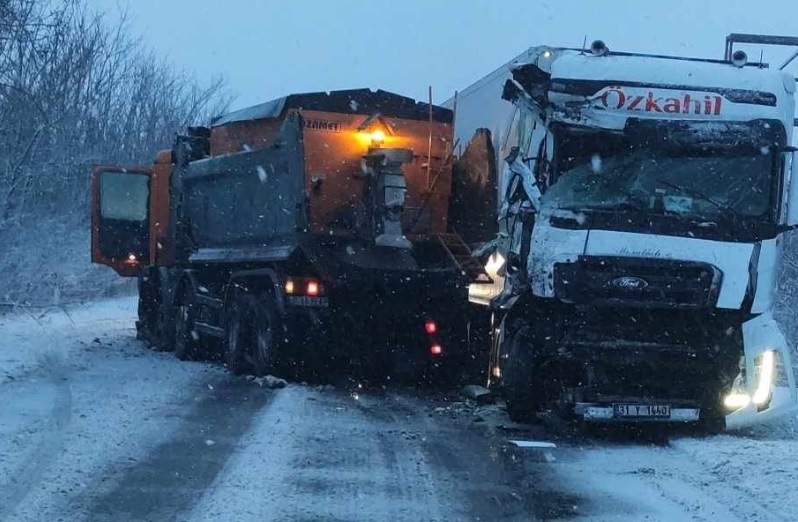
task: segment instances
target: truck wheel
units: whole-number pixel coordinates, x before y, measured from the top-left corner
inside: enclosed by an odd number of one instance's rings
[[[251,326],[251,335],[250,352],[254,373],[259,376],[266,375],[274,366],[279,350],[283,336],[281,330],[280,319],[273,296],[270,292],[263,292],[257,300],[252,296],[247,300],[251,311],[250,315],[253,319]]]
[[[536,420],[536,412],[532,405],[531,397],[525,394],[505,393],[504,395],[506,408],[508,415],[513,422],[520,423],[530,423]]]
[[[175,317],[175,327],[174,348],[175,356],[181,360],[193,360],[197,358],[199,350],[199,340],[197,332],[195,330],[195,316],[193,304],[187,302],[183,302],[175,307],[176,312]]]
[[[139,295],[138,302],[136,327],[137,339],[145,341],[151,348],[159,348],[158,343],[158,315],[160,304],[158,297],[158,291],[157,280],[153,281],[152,271],[148,271],[144,274],[140,275],[138,281]]]
[[[502,388],[508,414],[512,421],[523,423],[530,422],[536,419],[536,415],[540,410],[544,402],[543,388],[534,373],[534,350],[530,328],[525,321],[515,321],[508,337],[503,340],[502,352],[508,354],[502,372]]]
[[[228,325],[228,341],[227,358],[228,366],[234,374],[240,374],[251,368],[254,374],[260,376],[267,374],[273,367],[281,341],[280,322],[273,295],[265,291],[258,297],[249,294],[239,293],[235,296],[230,311]]]
[[[231,300],[227,313],[227,331],[226,362],[229,370],[235,375],[240,375],[245,373],[246,369],[246,361],[244,356],[245,350],[245,320],[242,299],[242,294],[236,293]]]

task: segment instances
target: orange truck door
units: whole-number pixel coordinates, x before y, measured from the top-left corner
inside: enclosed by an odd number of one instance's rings
[[[144,167],[125,167],[101,165],[92,168],[92,262],[109,266],[123,277],[137,276],[143,264],[147,264],[149,260],[149,227],[150,223],[149,208],[152,170]]]

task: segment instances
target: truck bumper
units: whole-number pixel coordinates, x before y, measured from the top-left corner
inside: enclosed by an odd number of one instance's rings
[[[798,398],[790,351],[783,334],[769,312],[743,323],[744,364],[734,386],[723,399],[722,418],[728,431],[768,422],[795,413],[798,409]],[[577,402],[574,406],[574,413],[589,422],[604,423],[666,423],[695,422],[702,419],[701,408],[698,404],[686,405],[677,401],[655,400],[659,404],[668,404],[671,413],[666,417],[618,417],[613,403],[601,402]],[[639,399],[620,397],[613,402],[626,403],[651,403],[653,399]]]
[[[327,307],[292,306],[287,303],[283,317],[288,344],[300,350],[302,359],[333,362],[336,366],[355,366],[381,368],[399,365],[425,366],[445,364],[465,353],[467,330],[466,298],[452,292],[430,294],[425,287],[412,288],[406,283],[402,286],[377,290],[365,288],[358,290],[330,291]],[[435,323],[434,333],[427,333],[425,323],[430,319]]]
[[[743,323],[745,371],[727,398],[729,412],[725,417],[727,429],[737,429],[777,419],[798,411],[798,398],[790,351],[783,333],[770,312]]]

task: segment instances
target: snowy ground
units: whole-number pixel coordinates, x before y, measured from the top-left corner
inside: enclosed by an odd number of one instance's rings
[[[0,315],[0,384],[15,379],[41,366],[43,361],[48,358],[67,359],[100,345],[110,337],[118,337],[120,333],[130,334],[137,303],[135,296],[130,298],[102,300],[83,305],[74,305],[66,307],[28,308],[6,315]]]
[[[117,297],[134,293],[136,288],[136,278],[120,278],[111,268],[90,263],[90,227],[85,221],[85,213],[80,212],[70,217],[59,213],[58,217],[30,220],[15,224],[7,223],[0,230],[0,244],[4,245],[0,259],[0,314],[12,307],[23,305],[46,306],[79,302],[100,297]]]
[[[522,426],[509,424],[500,405],[476,406],[455,395],[418,390],[333,389],[293,384],[278,390],[263,388],[251,381],[231,378],[219,365],[177,362],[171,355],[148,351],[134,337],[135,300],[120,299],[45,313],[0,316],[0,520],[21,521],[56,520],[177,520],[185,522],[271,520],[452,520],[688,520],[798,520],[797,423],[790,421],[744,433],[702,438],[682,435],[639,437],[616,431],[587,432],[560,426]],[[510,440],[551,442],[555,447],[517,448]]]

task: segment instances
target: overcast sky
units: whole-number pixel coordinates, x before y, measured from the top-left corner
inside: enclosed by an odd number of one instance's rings
[[[586,1],[578,0],[522,1],[478,0],[291,0],[121,0],[117,3],[129,12],[134,32],[143,37],[151,48],[169,57],[174,64],[196,74],[201,80],[222,74],[237,97],[233,109],[255,104],[290,93],[364,87],[379,88],[426,100],[428,84],[433,86],[436,103],[450,97],[455,89],[462,89],[530,46],[542,44],[579,47],[584,37],[604,39],[611,49],[722,58],[724,39],[729,32],[752,32],[798,36],[798,0],[672,0],[664,1],[620,0]],[[90,0],[91,5],[116,16],[116,0]],[[785,52],[765,50],[765,61],[780,62]]]

